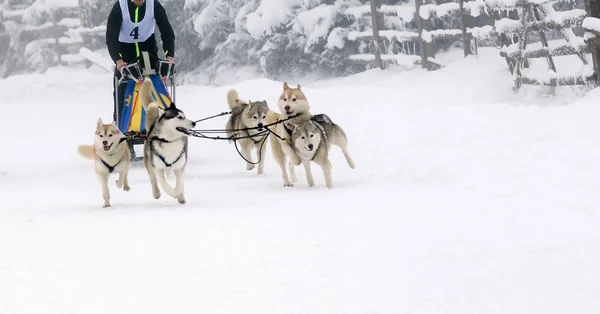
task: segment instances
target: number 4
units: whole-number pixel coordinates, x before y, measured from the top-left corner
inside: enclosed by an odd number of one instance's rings
[[[130,36],[131,36],[135,39],[137,40],[139,37],[139,27],[140,26],[136,27],[131,31]]]

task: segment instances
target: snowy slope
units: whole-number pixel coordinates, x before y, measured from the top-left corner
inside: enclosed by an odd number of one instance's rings
[[[561,89],[562,96],[547,99],[535,93],[512,95],[507,66],[494,50],[483,50],[480,59],[469,58],[436,72],[373,71],[331,81],[302,85],[315,113],[325,112],[345,129],[357,169],[348,168],[338,148],[332,154],[334,188],[326,191],[321,170],[313,165],[316,186],[308,189],[301,166],[295,188],[283,188],[279,171],[269,150],[265,178],[249,172],[231,144],[197,139],[190,140],[191,158],[186,178],[187,204],[182,206],[171,198],[152,199],[146,171],[135,167],[130,175],[131,192],[112,189],[112,209],[102,209],[101,193],[91,163],[75,154],[78,143],[91,143],[97,117],[110,121],[112,107],[110,77],[105,72],[55,69],[44,75],[16,76],[0,82],[0,104],[5,116],[0,128],[4,148],[0,158],[0,313],[103,313],[244,313],[293,313],[530,314],[594,314],[600,306],[600,214],[600,165],[598,89],[579,99]],[[229,87],[180,86],[177,90],[177,104],[196,119],[226,110],[225,95]],[[251,80],[235,85],[243,98],[264,99],[275,109],[282,82]],[[205,127],[224,127],[225,118],[205,123]]]

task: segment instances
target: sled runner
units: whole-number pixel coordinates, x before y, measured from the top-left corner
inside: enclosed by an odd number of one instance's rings
[[[154,68],[151,67],[150,57],[147,52],[142,52],[142,59],[135,63],[129,64],[122,69],[122,75],[118,75],[114,77],[115,95],[115,105],[113,116],[118,127],[128,138],[128,142],[130,146],[132,154],[132,159],[138,161],[144,158],[135,156],[134,145],[140,145],[144,143],[147,130],[145,128],[145,118],[146,114],[138,94],[140,88],[143,80],[151,79],[153,87],[152,92],[154,100],[165,110],[171,103],[175,101],[175,77],[174,64],[165,60],[154,59],[158,60]]]

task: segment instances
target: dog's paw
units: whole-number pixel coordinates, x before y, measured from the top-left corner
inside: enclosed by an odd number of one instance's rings
[[[154,199],[158,199],[157,200],[161,197],[161,195],[160,191],[153,191],[153,195]]]
[[[132,188],[128,185],[125,185],[123,188],[124,191],[130,191],[131,189]]]
[[[265,173],[263,171],[259,171],[257,174],[257,176],[261,177],[265,177]]]
[[[315,184],[313,180],[309,180],[311,181],[308,181],[308,186],[310,187],[314,187]]]
[[[111,204],[107,202],[105,202],[103,206],[103,208],[106,208],[111,207]]]
[[[290,182],[286,182],[288,183],[284,183],[284,187],[293,187],[293,184]]]
[[[186,200],[183,194],[181,196],[180,194],[177,198],[178,202],[181,204],[185,204],[186,202]]]
[[[251,164],[248,163],[247,166],[247,170],[250,171],[254,169],[255,167],[255,165]]]

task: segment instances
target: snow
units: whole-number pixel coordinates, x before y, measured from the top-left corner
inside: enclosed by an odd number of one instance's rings
[[[511,93],[509,70],[495,48],[479,47],[479,56],[457,61],[438,71],[373,70],[344,78],[307,84],[300,80],[288,83],[302,85],[315,113],[326,113],[344,128],[357,169],[348,168],[338,148],[332,150],[334,189],[324,190],[320,167],[312,166],[317,186],[308,189],[301,166],[295,188],[283,188],[280,173],[268,147],[264,178],[249,172],[231,144],[190,138],[190,159],[186,174],[187,204],[181,206],[171,198],[152,199],[146,170],[134,167],[130,174],[131,192],[117,191],[111,177],[112,209],[101,209],[101,192],[91,162],[76,155],[76,145],[92,142],[96,119],[112,120],[111,74],[97,69],[52,68],[44,75],[16,75],[0,81],[0,105],[8,116],[0,126],[5,149],[0,156],[0,302],[3,313],[119,314],[212,313],[295,313],[528,314],[594,313],[600,306],[600,211],[600,165],[598,88],[581,97],[558,88],[554,97],[539,97],[536,87],[524,87],[520,93]],[[190,118],[197,119],[227,110],[225,94],[232,86],[246,99],[266,99],[274,109],[283,83],[262,79],[219,87],[185,85],[177,87],[177,102]],[[201,128],[225,127],[226,118],[202,123]]]
[[[222,12],[223,8],[218,4],[214,3],[209,5],[202,10],[196,17],[193,24],[194,30],[200,37],[203,37],[222,21],[225,21],[229,18]]]
[[[406,23],[412,22],[414,18],[416,9],[413,3],[412,5],[406,5],[396,6],[396,13],[398,17],[399,17]]]
[[[463,3],[464,8],[471,16],[476,17],[485,13],[485,7],[486,1],[482,0],[470,0],[472,1],[467,1]]]
[[[112,73],[114,72],[115,66],[114,62],[108,57],[106,57],[97,52],[92,51],[85,47],[81,47],[79,51],[79,55],[89,61],[93,63],[103,69],[107,72]]]
[[[72,27],[72,28],[81,26],[81,20],[78,18],[63,18],[57,23],[60,25],[62,25],[68,27]]]
[[[283,24],[287,24],[295,15],[294,12],[294,8],[302,5],[304,0],[262,0],[259,7],[253,12],[248,14],[246,23],[248,31],[255,39],[259,39],[267,34],[271,34],[275,29]]]
[[[481,39],[481,40],[490,39],[494,38],[495,32],[494,27],[490,25],[486,25],[482,27],[467,28],[467,32],[468,32],[472,34],[474,38]]]
[[[600,33],[600,20],[599,18],[591,17],[587,17],[583,20],[582,27],[588,30],[591,30]]]
[[[503,18],[495,21],[495,28],[496,32],[500,34],[502,33],[509,34],[517,32],[521,25],[520,21],[511,19],[509,18]]]
[[[575,21],[584,18],[587,14],[585,10],[579,9],[575,9],[564,11],[556,11],[549,5],[545,5],[546,8],[550,8],[552,11],[545,17],[545,21],[552,22],[561,25],[571,24]]]
[[[348,36],[349,31],[347,28],[335,27],[329,34],[327,40],[326,48],[329,49],[337,48],[340,49],[344,48],[345,44],[345,41]]]
[[[56,44],[57,40],[54,38],[45,38],[43,39],[39,39],[31,41],[26,45],[24,53],[25,56],[29,56],[33,55],[43,49],[43,48],[50,47]]]
[[[385,37],[391,40],[396,39],[399,41],[411,41],[418,37],[418,33],[414,32],[405,31],[387,30],[382,30],[378,32],[381,37]],[[368,30],[360,32],[356,31],[350,31],[347,38],[352,41],[362,38],[369,37],[373,36],[373,30]]]
[[[307,40],[305,48],[305,52],[310,51],[310,47],[329,35],[330,30],[333,26],[334,18],[336,14],[336,7],[333,5],[326,5],[324,4],[307,11],[298,14],[293,23],[293,29],[296,33],[300,33],[307,37]]]
[[[345,14],[353,16],[356,20],[362,17],[371,13],[371,10],[370,5],[364,5],[360,6],[350,7],[346,9]]]
[[[50,6],[55,7],[78,7],[79,5],[79,1],[77,0],[36,0],[39,1],[43,1]]]

